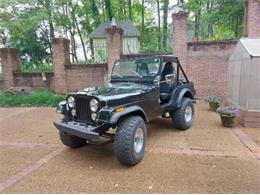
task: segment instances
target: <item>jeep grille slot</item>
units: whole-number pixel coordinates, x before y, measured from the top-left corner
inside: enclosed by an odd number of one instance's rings
[[[77,121],[88,123],[91,123],[91,116],[89,104],[90,99],[88,98],[76,97],[75,101],[76,111],[76,117]]]

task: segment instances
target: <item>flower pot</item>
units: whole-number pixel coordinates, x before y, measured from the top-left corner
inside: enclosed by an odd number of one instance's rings
[[[234,127],[235,123],[235,116],[230,117],[224,116],[219,116],[221,117],[222,125],[225,127]]]
[[[219,104],[211,103],[209,103],[209,107],[210,105],[211,110],[216,111],[219,106]]]

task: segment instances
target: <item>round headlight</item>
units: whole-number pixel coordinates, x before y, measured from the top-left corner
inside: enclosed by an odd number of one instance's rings
[[[75,99],[71,96],[70,96],[67,101],[68,101],[68,104],[70,108],[74,108],[75,106]]]
[[[98,109],[98,101],[96,99],[92,99],[90,102],[90,108],[92,112],[96,112]]]

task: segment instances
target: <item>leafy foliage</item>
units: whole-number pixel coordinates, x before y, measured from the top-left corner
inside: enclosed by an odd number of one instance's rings
[[[32,92],[27,95],[20,95],[15,93],[11,93],[8,91],[0,91],[0,107],[7,107],[26,106],[48,106],[53,107],[57,106],[59,102],[65,99],[65,97],[61,95],[56,95],[48,91],[44,90],[38,90],[33,92]]]
[[[80,57],[78,49],[82,48],[85,61],[91,60],[93,56],[93,44],[88,35],[104,21],[109,20],[113,17],[117,20],[121,19],[132,20],[141,33],[141,51],[146,52],[171,52],[171,38],[170,31],[171,27],[169,18],[172,8],[169,0],[87,0],[83,1],[77,0],[0,0],[0,44],[5,45],[9,44],[20,49],[20,53],[22,57],[29,56],[28,64],[43,64],[51,62],[44,59],[51,59],[52,55],[51,42],[52,38],[61,36],[71,39],[71,50],[72,62],[78,62]],[[189,0],[184,7],[190,12],[189,23],[189,37],[197,39],[210,40],[237,39],[243,34],[243,27],[244,0]]]
[[[206,102],[213,105],[219,106],[221,104],[222,100],[220,97],[214,96],[206,96],[208,97],[204,98],[205,102]]]
[[[195,38],[199,39],[210,40],[236,39],[241,37],[243,33],[244,6],[244,0],[189,0],[186,5],[187,10],[192,13],[189,18],[189,23],[191,24],[193,33]]]
[[[53,72],[53,64],[51,63],[47,63],[35,65],[35,64],[29,62],[27,63],[22,64],[22,66],[20,66],[20,71],[23,72]]]

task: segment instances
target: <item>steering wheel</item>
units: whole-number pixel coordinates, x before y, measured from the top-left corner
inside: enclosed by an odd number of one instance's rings
[[[147,75],[150,76],[155,76],[157,74],[153,72],[151,72]]]

